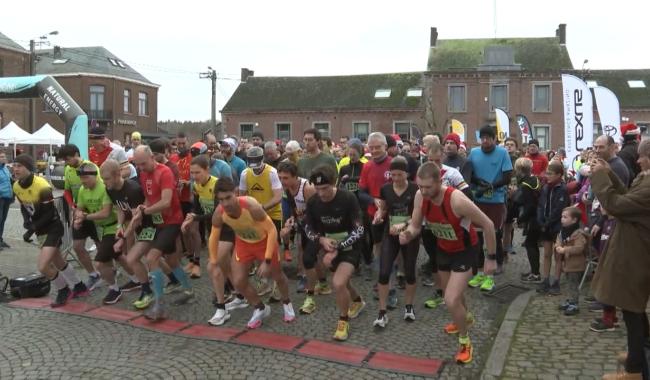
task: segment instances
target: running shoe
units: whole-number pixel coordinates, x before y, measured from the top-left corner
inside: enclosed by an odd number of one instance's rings
[[[111,305],[117,303],[120,299],[122,295],[122,293],[120,290],[116,290],[112,289],[109,288],[109,290],[103,300],[103,304]]]
[[[435,284],[434,283],[432,276],[423,276],[422,283],[422,285],[427,287],[431,287]]]
[[[393,310],[397,307],[398,301],[398,299],[396,289],[390,289],[389,291],[387,303],[387,308],[391,310]]]
[[[527,283],[540,283],[542,280],[540,275],[536,275],[531,273],[530,272],[527,276],[522,278],[521,281]]]
[[[292,258],[291,251],[289,249],[285,249],[283,255],[285,263],[286,262],[292,262]]]
[[[227,310],[218,308],[213,316],[208,322],[210,325],[217,326],[223,325],[224,323],[230,319],[230,315]]]
[[[551,286],[550,286],[548,294],[553,296],[560,295],[561,293],[559,281],[556,280]]]
[[[166,295],[171,294],[182,289],[182,284],[181,286],[180,282],[170,282],[165,286],[164,290],[164,294]]]
[[[348,311],[348,315],[350,319],[354,319],[357,318],[361,311],[365,308],[366,304],[366,302],[362,300],[359,302],[353,302],[351,303]]]
[[[558,310],[562,311],[566,310],[569,305],[571,304],[570,300],[567,299],[558,306]]]
[[[320,281],[315,285],[314,292],[315,294],[322,295],[328,295],[332,293],[332,290],[329,285],[326,281]]]
[[[550,283],[548,278],[546,278],[540,283],[536,291],[537,293],[542,294],[548,294],[548,293],[550,289]]]
[[[313,297],[311,296],[307,296],[302,306],[300,307],[299,312],[302,314],[311,314],[315,311],[316,307],[316,304]]]
[[[596,332],[602,332],[615,331],[617,327],[613,324],[606,324],[602,319],[597,321],[593,321],[590,326],[590,330]]]
[[[453,322],[446,325],[445,325],[444,329],[447,334],[457,334],[459,331],[457,325],[456,326]],[[466,317],[467,328],[468,330],[473,326],[475,322],[475,318],[471,312],[467,312]]]
[[[424,304],[426,308],[433,309],[441,305],[444,305],[444,298],[439,295],[436,294],[431,298],[425,301]]]
[[[386,314],[385,314],[377,317],[377,318],[373,323],[373,325],[374,327],[385,328],[388,323],[388,318]]]
[[[397,275],[397,288],[401,289],[405,289],[406,287],[406,280],[404,275]]]
[[[120,291],[123,292],[130,292],[139,289],[141,289],[141,285],[140,283],[129,280],[128,282],[120,287]]]
[[[588,308],[589,312],[593,312],[598,313],[603,311],[603,304],[599,302],[594,302],[590,304]]]
[[[523,281],[527,278],[533,273],[531,272],[525,272],[520,275],[520,279]]]
[[[408,305],[405,307],[404,314],[404,320],[408,322],[413,322],[415,321],[415,317],[414,310],[412,305]]]
[[[297,293],[304,293],[306,290],[307,283],[307,279],[306,276],[299,276],[297,281],[297,285],[296,289]]]
[[[333,337],[333,339],[340,341],[344,341],[348,339],[349,333],[349,321],[339,320],[337,324],[337,327]]]
[[[182,293],[179,297],[175,299],[173,303],[175,306],[179,306],[187,304],[194,300],[195,296],[194,290],[191,288],[187,289],[184,289]]]
[[[190,278],[195,279],[197,279],[201,277],[201,269],[200,265],[194,265],[192,269],[190,274]]]
[[[469,280],[468,285],[473,288],[480,287],[486,279],[488,277],[485,275],[480,273],[476,275],[471,279]]]
[[[50,305],[53,308],[64,306],[67,302],[73,298],[73,293],[67,286],[63,288],[58,290],[57,294],[54,300]]]
[[[494,280],[492,276],[486,276],[483,282],[480,287],[480,290],[488,292],[493,290],[495,288],[495,284]]]
[[[230,311],[238,309],[245,308],[249,306],[248,302],[244,298],[234,297],[233,301],[227,302],[225,306],[227,311]]]
[[[466,364],[471,362],[473,357],[473,348],[468,336],[464,338],[459,338],[460,347],[455,357],[456,362],[459,364]]]
[[[269,302],[274,303],[280,302],[281,300],[281,296],[277,283],[274,282],[272,291],[269,297]]]
[[[155,302],[157,303],[154,303],[153,307],[148,310],[144,313],[144,317],[152,321],[159,321],[166,318],[167,313],[163,304],[159,302]]]
[[[72,297],[75,298],[84,297],[89,295],[90,291],[88,287],[81,281],[75,285],[72,290]]]
[[[86,287],[91,291],[102,286],[104,283],[100,276],[97,274],[95,275],[89,275],[88,279],[86,283]]]
[[[262,326],[263,319],[267,318],[271,313],[271,309],[269,305],[264,305],[264,309],[261,310],[257,308],[255,308],[254,312],[251,318],[247,324],[247,329],[254,329],[258,328]]]
[[[291,303],[287,303],[289,304],[283,304],[283,313],[284,311],[283,321],[286,323],[290,323],[294,321],[295,321],[296,317],[295,312]]]
[[[564,311],[564,315],[567,316],[571,316],[576,315],[579,313],[579,309],[578,305],[574,304],[575,303],[570,303],[566,309]]]
[[[154,300],[154,298],[153,293],[146,293],[142,292],[140,298],[133,302],[133,306],[137,309],[142,310],[148,308],[150,305]]]

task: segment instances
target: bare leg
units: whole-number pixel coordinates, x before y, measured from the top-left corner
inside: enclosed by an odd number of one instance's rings
[[[86,239],[79,239],[73,241],[73,248],[82,267],[86,270],[89,275],[96,272],[89,254],[85,247]],[[97,242],[94,243],[98,246]]]
[[[248,300],[249,304],[257,305],[261,302],[260,298],[257,294],[257,292],[250,284],[248,280],[248,273],[253,263],[242,263],[237,261],[234,254],[231,260],[232,279],[233,283],[237,291],[241,294]]]
[[[458,328],[459,336],[466,336],[467,332],[467,324],[466,319],[467,311],[465,304],[463,293],[467,286],[467,283],[471,276],[471,270],[464,272],[441,272],[442,277],[448,277],[448,278],[444,291],[445,303],[454,323]]]
[[[96,263],[98,269],[100,273],[101,277],[109,286],[111,285],[115,285],[115,276],[114,267],[111,261],[105,263],[99,262]]]
[[[332,279],[332,284],[335,290],[336,301],[339,311],[341,317],[347,317],[351,301],[351,293],[348,284],[351,277],[355,270],[354,266],[352,264],[345,262],[340,262]]]
[[[150,244],[146,242],[137,242],[132,246],[127,255],[127,264],[133,271],[138,280],[142,285],[149,282],[147,269],[141,260],[142,256],[149,250]]]

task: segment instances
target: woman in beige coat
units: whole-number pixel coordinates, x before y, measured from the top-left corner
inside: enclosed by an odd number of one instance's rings
[[[594,193],[602,205],[617,222],[615,228],[601,259],[592,284],[595,298],[603,303],[613,305],[622,309],[627,331],[628,351],[624,373],[604,375],[603,379],[648,379],[648,366],[643,345],[649,334],[647,316],[645,312],[650,296],[650,140],[644,140],[638,147],[639,158],[638,162],[642,171],[633,182],[629,190],[621,183],[605,161],[599,160],[592,168],[591,184]]]

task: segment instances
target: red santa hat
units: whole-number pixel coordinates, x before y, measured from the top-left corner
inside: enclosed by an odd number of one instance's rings
[[[621,134],[624,139],[630,139],[630,137],[635,138],[639,138],[641,134],[640,128],[636,125],[632,123],[628,124],[626,124],[621,126]]]

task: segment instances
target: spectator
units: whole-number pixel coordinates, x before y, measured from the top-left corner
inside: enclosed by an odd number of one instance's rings
[[[0,151],[0,250],[11,247],[4,241],[3,235],[5,223],[7,218],[9,209],[14,200],[14,196],[12,188],[13,184],[12,176],[6,164],[7,160],[6,154],[4,151]]]
[[[640,128],[634,124],[627,124],[620,127],[623,141],[623,145],[617,155],[624,161],[630,172],[630,179],[633,180],[637,175],[641,171],[637,162],[638,158],[638,149],[640,133]]]
[[[282,159],[281,155],[275,142],[269,141],[264,144],[264,163],[269,165],[276,169],[277,169],[279,163]]]
[[[454,168],[460,172],[467,183],[471,183],[472,171],[472,165],[467,163],[467,159],[459,154],[459,152],[461,145],[461,140],[459,135],[455,133],[450,133],[445,137],[444,142],[445,158],[443,163],[448,166]]]
[[[112,150],[113,150],[111,146],[105,143],[106,139],[105,134],[103,129],[99,127],[92,127],[88,134],[89,140],[91,146],[89,150],[89,157],[92,162],[99,167],[108,157]]]
[[[141,145],[141,140],[142,140],[140,132],[134,131],[131,135],[131,141],[130,145],[131,149],[129,149],[126,153],[127,158],[130,162],[132,160],[134,152],[137,147],[137,146]],[[100,165],[98,164],[98,166],[102,166]]]
[[[251,142],[253,146],[263,147],[265,139],[261,131],[258,130],[253,132],[251,138]]]
[[[314,128],[311,128],[304,131],[303,137],[306,153],[298,162],[298,175],[303,178],[310,178],[312,170],[316,167],[322,165],[332,166],[337,171],[337,164],[334,157],[321,151],[318,144],[321,142],[321,132]]]
[[[539,195],[541,188],[540,181],[537,176],[532,175],[532,161],[524,156],[515,161],[515,170],[517,181],[517,189],[512,198],[518,225],[523,230],[522,233],[525,237],[524,246],[526,250],[530,268],[530,272],[522,274],[521,278],[523,282],[532,283],[537,283],[541,282],[540,269],[540,256],[539,245],[540,229],[536,218]]]
[[[528,144],[526,157],[530,159],[533,163],[532,174],[541,178],[543,178],[550,160],[553,157],[548,157],[541,153],[539,149],[539,141],[536,139],[531,139]]]
[[[617,175],[620,180],[626,187],[630,185],[630,171],[624,161],[616,155],[617,146],[614,140],[611,136],[602,135],[598,137],[594,143],[594,148],[599,158],[606,161],[613,172]]]
[[[286,160],[290,161],[297,165],[297,164],[302,152],[302,149],[300,145],[297,141],[293,140],[291,140],[286,144],[285,149],[285,156],[284,154],[285,160]]]

